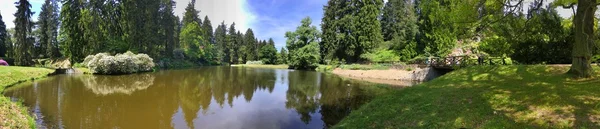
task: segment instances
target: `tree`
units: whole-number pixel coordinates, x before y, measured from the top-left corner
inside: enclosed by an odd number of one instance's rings
[[[205,48],[208,46],[203,46],[203,42],[205,42],[205,41],[202,36],[202,32],[201,28],[197,23],[193,22],[192,23],[186,24],[183,28],[180,35],[180,40],[182,47],[181,45],[182,48],[185,52],[186,57],[193,60],[202,60],[207,61],[205,60],[209,57],[205,57],[206,53]]]
[[[0,57],[5,57],[10,54],[8,54],[8,50],[7,46],[8,43],[7,39],[10,38],[6,36],[8,36],[8,33],[6,29],[6,26],[2,18],[2,16],[0,13]]]
[[[413,58],[417,55],[416,44],[416,36],[419,30],[418,29],[416,12],[415,11],[413,1],[399,0],[389,0],[385,5],[383,10],[383,14],[381,19],[382,33],[385,41],[393,42],[390,48],[400,53],[401,60],[406,61]]]
[[[58,9],[58,1],[56,0],[46,0],[44,4],[42,5],[42,9],[38,18],[38,21],[40,33],[40,46],[42,49],[42,54],[43,54],[47,57],[52,58],[56,58],[60,56],[60,54],[58,48],[58,29],[60,21],[59,22]]]
[[[185,10],[182,23],[183,23],[183,26],[190,23],[195,22],[199,25],[202,25],[202,23],[198,21],[200,21],[199,15],[197,15],[201,12],[195,9],[196,0],[191,0],[188,4]]]
[[[277,51],[275,47],[274,42],[272,38],[270,38],[268,43],[266,43],[261,47],[259,55],[261,61],[262,61],[266,64],[276,64],[277,62]]]
[[[369,52],[383,42],[383,38],[381,34],[381,27],[378,18],[383,4],[383,0],[370,0],[362,1],[354,0],[350,1],[340,0],[330,0],[327,6],[324,7],[324,15],[322,29],[324,32],[324,39],[320,51],[327,52],[327,57],[333,59],[344,59],[349,62],[357,62],[361,60],[360,55]]]
[[[595,43],[595,35],[594,31],[595,21],[595,13],[597,9],[598,1],[596,0],[556,0],[555,3],[565,8],[571,8],[577,5],[575,16],[573,21],[575,37],[575,41],[573,45],[572,54],[572,64],[570,70],[567,72],[574,75],[577,77],[581,77],[588,78],[592,76],[593,72],[591,65],[591,60],[593,49],[597,47]]]
[[[31,11],[31,5],[28,0],[20,0],[14,4],[16,4],[17,12],[13,15],[16,17],[15,21],[15,31],[16,43],[15,43],[18,48],[15,59],[17,65],[25,66],[29,66],[33,64],[32,58],[32,54],[31,50],[33,45],[31,38],[32,29],[34,25],[33,21],[31,20],[31,16],[35,13]]]
[[[227,46],[224,52],[226,52],[226,56],[229,63],[235,63],[239,62],[236,60],[238,60],[236,56],[232,56],[233,54],[231,53],[235,53],[235,47],[239,47],[236,45],[240,45],[240,40],[238,39],[237,32],[235,28],[235,23],[232,23],[228,29],[229,29],[227,33]]]
[[[162,21],[163,23],[161,24],[165,35],[164,44],[165,42],[165,51],[164,53],[169,57],[173,56],[173,53],[176,42],[175,37],[176,39],[176,32],[177,24],[178,20],[174,14],[173,9],[175,5],[175,2],[171,0],[163,0],[164,8],[165,8],[163,12],[161,12],[162,18],[161,22]]]
[[[278,58],[278,64],[287,64],[288,62],[288,54],[287,50],[283,47],[282,47],[279,54],[278,55],[277,60]]]
[[[241,63],[245,63],[247,61],[253,61],[258,59],[258,55],[255,53],[256,49],[257,42],[254,35],[253,30],[250,28],[248,28],[244,36],[244,55],[242,59],[243,62]]]
[[[205,16],[203,23],[202,22],[202,27],[205,33],[203,34],[206,34],[202,37],[206,37],[206,38],[210,43],[215,44],[214,38],[213,29],[211,22],[208,17],[209,16]]]
[[[225,57],[228,55],[229,51],[228,49],[230,45],[227,43],[229,43],[227,39],[228,37],[227,32],[227,28],[223,21],[216,29],[215,32],[215,41],[219,51],[219,58],[221,58],[221,62],[225,63],[229,63],[230,62],[228,57]]]
[[[62,5],[60,17],[62,22],[61,29],[60,29],[62,37],[64,37],[63,42],[62,48],[64,55],[67,55],[71,60],[73,62],[83,61],[84,56],[84,52],[81,46],[87,46],[86,42],[84,41],[83,28],[81,28],[79,24],[81,17],[82,3],[78,0],[64,0]]]
[[[287,48],[290,53],[290,57],[289,64],[291,68],[298,69],[313,69],[317,67],[319,62],[320,57],[319,48],[320,33],[315,26],[311,26],[311,21],[310,17],[306,17],[301,21],[301,25],[297,27],[295,32],[286,32],[285,37],[287,38],[286,43]]]

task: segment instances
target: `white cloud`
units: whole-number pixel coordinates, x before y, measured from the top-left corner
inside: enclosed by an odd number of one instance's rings
[[[13,28],[14,26],[14,22],[13,22],[15,18],[14,15],[15,12],[16,14],[17,9],[15,6],[15,2],[18,0],[0,0],[0,12],[2,16],[2,19],[5,23],[8,29],[9,28]],[[44,3],[44,0],[29,0],[32,5],[31,9],[36,13],[32,16],[32,20],[34,21],[37,21],[37,17],[42,4]]]
[[[245,32],[246,29],[250,27],[251,22],[255,19],[254,15],[248,10],[247,5],[248,5],[246,0],[197,0],[195,5],[197,10],[201,11],[199,15],[203,20],[205,16],[208,16],[214,29],[223,21],[229,26],[234,22],[236,23],[236,29],[242,31],[240,32]],[[188,4],[191,0],[176,0],[175,14],[181,18],[183,18],[183,14]]]

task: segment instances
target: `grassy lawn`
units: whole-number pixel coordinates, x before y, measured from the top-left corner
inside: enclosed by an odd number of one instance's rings
[[[20,104],[12,102],[9,98],[0,95],[0,127],[5,128],[35,128],[34,118],[28,115],[26,107]],[[54,70],[43,68],[21,67],[17,67],[9,66],[11,67],[0,66],[0,92],[4,91],[5,88],[13,85],[18,83],[34,79],[46,77],[50,73],[54,72]]]
[[[232,65],[230,66],[237,67],[243,67],[258,68],[264,68],[279,69],[287,69],[290,67],[287,65],[253,65],[242,64],[238,65]]]
[[[455,71],[439,78],[423,84],[387,93],[375,99],[352,113],[338,124],[336,128],[600,128],[600,68],[595,65],[596,74],[594,79],[573,79],[564,73],[570,68],[557,66],[476,66]]]

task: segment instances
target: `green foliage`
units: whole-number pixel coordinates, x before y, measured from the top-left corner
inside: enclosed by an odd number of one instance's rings
[[[349,62],[356,62],[360,60],[360,55],[370,52],[380,44],[383,42],[383,37],[381,33],[381,26],[378,18],[380,14],[380,10],[383,6],[383,1],[381,0],[358,1],[334,0],[330,0],[324,9],[324,16],[322,20],[323,40],[320,46],[320,52],[323,52],[322,56],[327,59],[344,59]]]
[[[571,49],[573,48],[574,34],[572,31],[572,27],[559,16],[556,10],[547,7],[534,11],[526,16],[523,14],[516,16],[507,16],[505,22],[494,24],[492,24],[488,33],[491,36],[485,37],[479,47],[480,50],[495,57],[509,56],[516,61],[523,64],[538,64],[542,63],[553,64],[571,64]]]
[[[271,39],[269,39],[269,43],[268,44],[261,47],[259,55],[260,60],[264,62],[266,64],[277,64],[277,51],[274,45],[274,41]]]
[[[15,46],[18,46],[17,50],[15,53],[16,65],[27,66],[33,65],[32,59],[33,55],[32,49],[34,40],[31,36],[33,26],[33,22],[30,17],[35,13],[31,11],[31,5],[28,0],[20,0],[15,3],[18,11],[14,14],[16,18],[14,21],[15,23],[15,37],[16,39]]]
[[[367,53],[362,55],[361,57],[367,59],[371,62],[376,63],[391,63],[400,61],[400,57],[394,51],[390,50],[382,50],[372,53]]]
[[[311,19],[308,17],[302,20],[300,26],[298,26],[295,32],[286,32],[285,38],[287,38],[286,45],[289,52],[289,59],[288,63],[292,69],[313,69],[317,67],[320,59],[321,59],[320,54],[319,44],[318,44],[320,37],[320,33],[315,26],[311,26]]]
[[[57,58],[61,56],[59,51],[57,38],[58,36],[58,29],[60,21],[58,15],[59,12],[58,7],[58,0],[46,0],[44,4],[42,5],[42,9],[38,18],[38,23],[40,34],[39,36],[41,53],[39,54],[44,54],[45,57],[53,58]]]
[[[145,54],[138,54],[136,55],[129,51],[122,54],[118,54],[114,56],[111,56],[105,53],[100,53],[95,55],[91,55],[87,56],[82,64],[91,70],[92,73],[97,74],[127,74],[141,72],[147,72],[152,71],[155,65],[152,58]]]
[[[185,52],[186,57],[189,59],[199,61],[210,64],[215,62],[214,58],[215,58],[213,51],[213,45],[207,41],[202,37],[201,38],[202,32],[202,31],[200,27],[196,22],[185,25],[184,27],[180,34],[180,41],[182,45],[182,48]]]
[[[337,66],[327,65],[319,65],[315,70],[315,71],[320,72],[329,72],[333,71],[336,67]]]
[[[415,7],[413,1],[397,0],[390,0],[385,4],[381,21],[382,31],[383,37],[386,42],[391,42],[391,44],[388,48],[394,50],[400,54],[400,58],[402,61],[406,61],[414,57],[418,54],[417,50],[416,37],[419,32],[417,22],[417,17]]]
[[[8,32],[7,32],[5,23],[2,18],[2,16],[0,13],[0,57],[7,57],[7,55],[10,55],[8,51],[9,49],[7,44],[8,44],[7,38],[8,40],[9,36],[8,38]]]
[[[250,28],[249,27],[244,36],[243,42],[244,44],[242,60],[241,64],[249,60],[257,60],[258,58],[257,47],[257,43],[253,30]]]
[[[289,56],[287,50],[285,48],[281,48],[280,53],[277,54],[277,60],[278,64],[287,64],[289,59]]]

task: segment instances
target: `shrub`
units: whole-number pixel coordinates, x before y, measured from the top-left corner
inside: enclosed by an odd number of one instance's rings
[[[92,73],[97,74],[127,74],[141,72],[147,72],[152,71],[152,69],[155,65],[152,58],[145,54],[138,54],[136,55],[131,52],[127,52],[122,54],[118,54],[114,56],[110,56],[109,54],[105,53],[100,53],[95,55],[91,55],[87,56],[82,64],[88,68],[89,68]]]
[[[367,59],[372,62],[377,63],[382,63],[397,62],[401,59],[400,58],[393,50],[381,50],[383,51],[378,51],[374,53],[368,53],[361,55],[361,58]]]
[[[249,65],[260,65],[264,64],[263,61],[247,61],[246,64]]]

